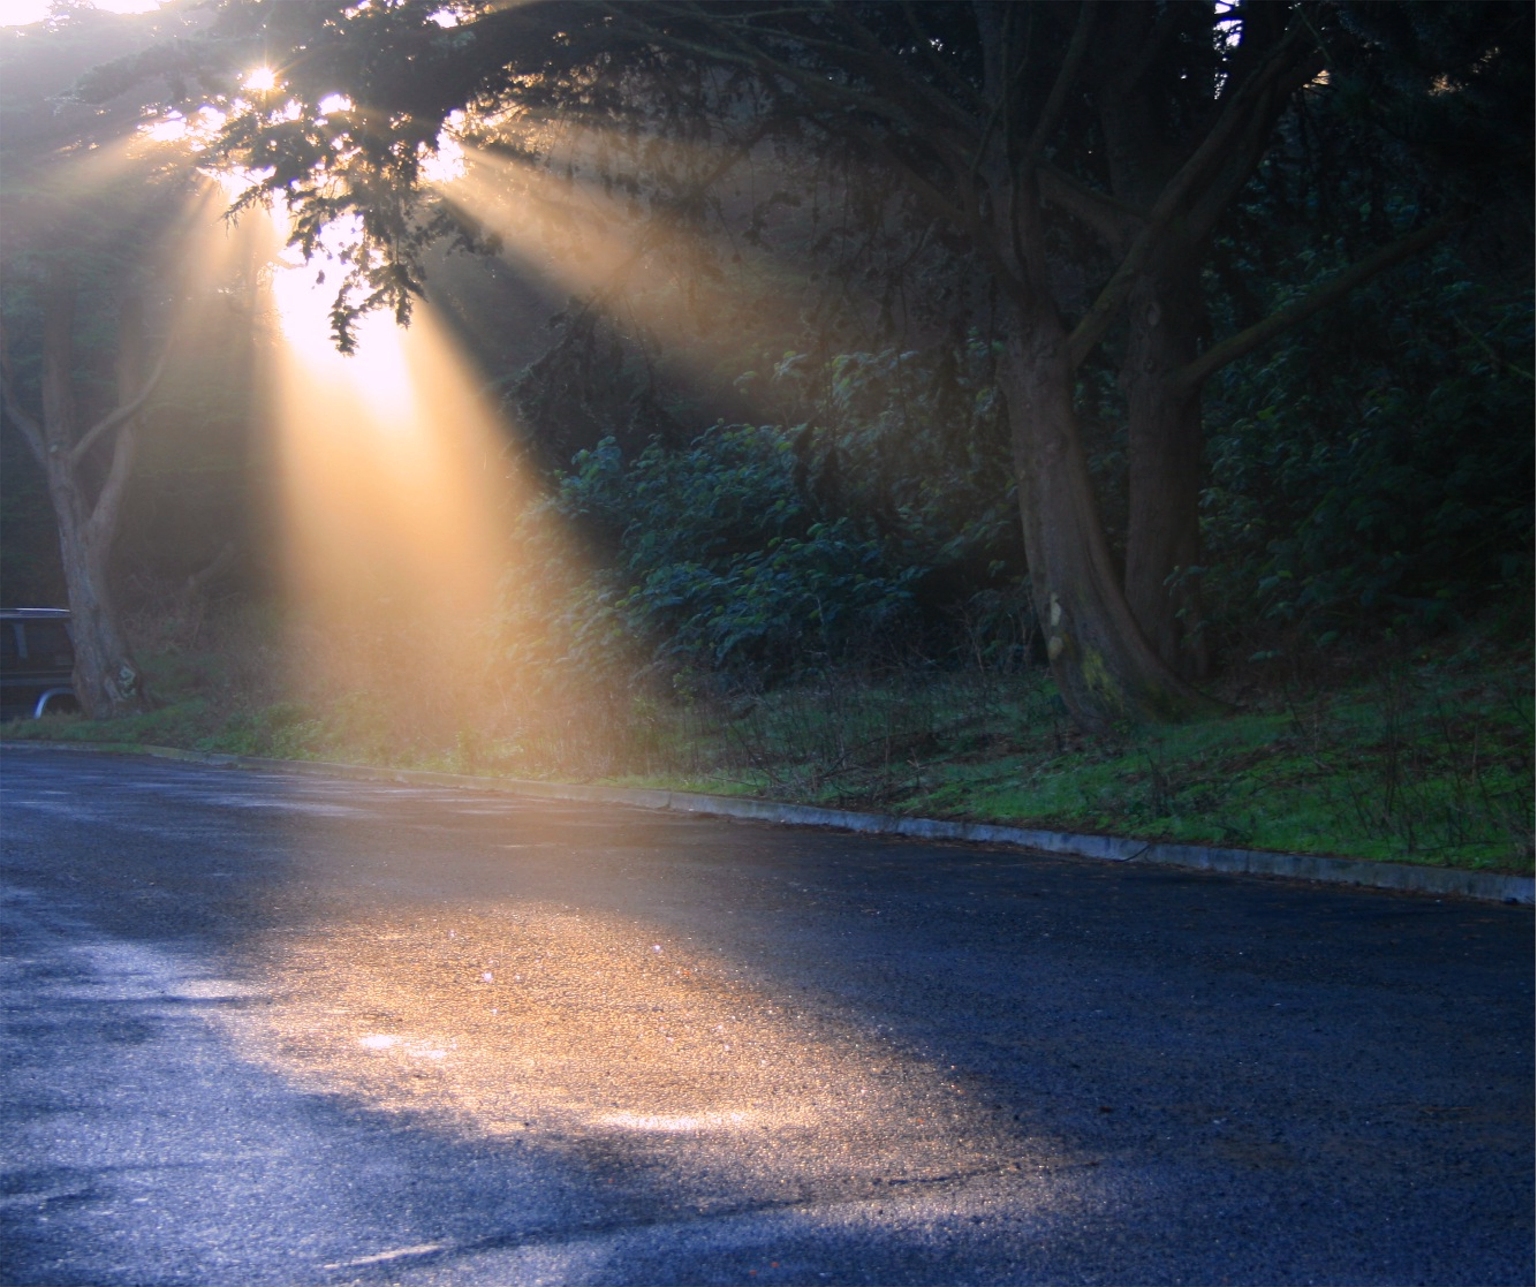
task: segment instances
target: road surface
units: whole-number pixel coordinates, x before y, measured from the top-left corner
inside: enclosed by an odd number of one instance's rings
[[[1525,909],[504,797],[8,746],[2,751],[5,1026],[0,1276],[6,1283],[1529,1283],[1532,1279],[1532,915]]]

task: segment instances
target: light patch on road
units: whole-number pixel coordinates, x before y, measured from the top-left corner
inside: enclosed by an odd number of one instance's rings
[[[738,1200],[782,1200],[810,1180],[873,1193],[872,1186],[1033,1169],[1035,1148],[991,1116],[952,1074],[796,995],[752,984],[738,966],[643,922],[551,905],[519,901],[449,914],[439,907],[330,925],[312,935],[282,934],[259,948],[270,1004],[219,1014],[247,1055],[304,1086],[477,1135],[595,1151],[610,1185],[649,1184],[644,1168],[663,1163],[676,1194],[732,1191]],[[611,1160],[641,1154],[652,1160],[632,1167]]]

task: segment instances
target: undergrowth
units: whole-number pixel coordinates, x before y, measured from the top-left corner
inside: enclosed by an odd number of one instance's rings
[[[1532,870],[1532,672],[1526,656],[1480,644],[1369,659],[1352,678],[1252,665],[1228,686],[1244,695],[1233,715],[1183,726],[1127,727],[1091,737],[1073,727],[1043,670],[947,670],[911,665],[875,673],[834,669],[770,691],[715,693],[681,675],[665,693],[570,685],[558,695],[558,712],[532,718],[526,691],[485,687],[480,719],[428,734],[409,694],[360,691],[293,692],[271,681],[277,652],[272,622],[246,615],[203,638],[150,637],[142,651],[159,709],[103,724],[64,716],[6,726],[6,737],[164,745],[246,755],[375,763],[465,773],[662,786],[914,814],[1115,833],[1143,838],[1512,871]]]

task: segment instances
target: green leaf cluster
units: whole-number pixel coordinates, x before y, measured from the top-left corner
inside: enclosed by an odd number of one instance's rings
[[[588,607],[612,630],[644,642],[655,662],[768,678],[796,673],[811,665],[840,660],[898,632],[911,612],[913,584],[926,569],[898,559],[885,542],[860,533],[849,516],[818,520],[796,485],[792,437],[782,428],[717,425],[679,451],[654,443],[626,462],[613,438],[577,455],[553,502],[560,513],[618,537],[612,563],[596,573]]]

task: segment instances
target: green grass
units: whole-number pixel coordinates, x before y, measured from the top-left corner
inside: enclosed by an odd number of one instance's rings
[[[6,737],[149,744],[280,758],[341,760],[456,772],[652,786],[929,816],[1104,832],[1142,838],[1519,872],[1532,871],[1532,675],[1527,659],[1470,650],[1381,660],[1367,679],[1323,682],[1250,674],[1242,707],[1227,717],[1174,727],[1126,728],[1091,738],[1070,725],[1048,679],[1038,671],[1011,676],[912,671],[877,677],[843,674],[764,694],[682,706],[643,696],[538,730],[504,718],[433,741],[407,733],[384,698],[355,693],[316,704],[250,700],[221,676],[218,658],[170,654],[153,659],[152,682],[167,704],[145,715],[97,724],[68,716],[6,727]]]
[[[1126,728],[1104,737],[1085,737],[1067,723],[1042,676],[992,682],[975,676],[815,688],[776,694],[736,718],[729,734],[739,753],[714,773],[654,779],[693,789],[751,789],[776,798],[931,816],[1084,830],[1182,842],[1526,872],[1532,870],[1531,685],[1528,667],[1453,661],[1391,666],[1370,682],[1321,690],[1282,687],[1229,717],[1174,727]]]

